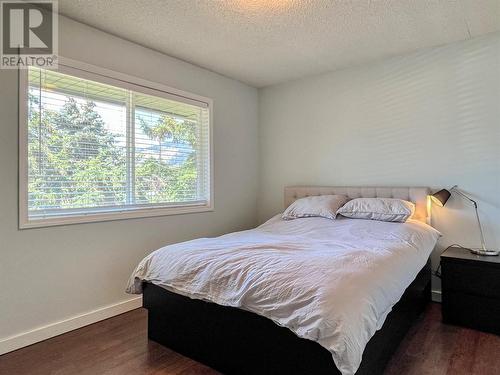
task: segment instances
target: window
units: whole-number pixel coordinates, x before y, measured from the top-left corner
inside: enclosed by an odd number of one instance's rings
[[[204,211],[212,209],[210,119],[211,101],[140,80],[76,63],[66,65],[61,63],[58,71],[31,68],[20,74],[20,227],[31,227],[81,222]]]

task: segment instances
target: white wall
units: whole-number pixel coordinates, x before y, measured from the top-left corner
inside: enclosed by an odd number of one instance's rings
[[[261,178],[259,198],[259,219],[263,221],[282,209],[283,186],[295,184],[340,185],[420,185],[438,188],[458,185],[478,200],[486,231],[486,239],[490,247],[500,248],[500,34],[496,33],[477,39],[419,52],[414,54],[266,88],[260,91],[260,156]],[[444,235],[434,257],[436,267],[439,249],[448,244],[480,245],[471,206],[456,197],[443,209],[434,209],[434,224]]]
[[[18,121],[17,100],[18,84],[16,71],[0,70],[0,341],[13,335],[131,298],[124,292],[126,282],[133,269],[144,255],[163,245],[202,236],[212,236],[253,226],[256,221],[256,197],[258,177],[258,164],[257,159],[258,103],[257,90],[241,83],[161,54],[67,19],[60,17],[60,55],[75,59],[209,97],[214,99],[215,212],[24,230],[18,230]]]

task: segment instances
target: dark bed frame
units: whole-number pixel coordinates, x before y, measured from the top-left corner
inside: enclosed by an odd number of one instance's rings
[[[148,310],[148,338],[153,340],[193,359],[203,363],[225,374],[330,374],[340,374],[334,363],[330,352],[315,342],[300,338],[288,329],[277,325],[271,320],[250,312],[190,298],[176,294],[150,283],[144,283],[143,300],[144,307]],[[382,374],[387,363],[412,324],[422,312],[430,299],[430,286],[431,274],[430,263],[426,264],[388,316],[382,328],[374,335],[365,348],[362,363],[356,375],[369,375]]]

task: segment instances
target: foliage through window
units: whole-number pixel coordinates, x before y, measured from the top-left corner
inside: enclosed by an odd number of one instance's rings
[[[36,68],[29,68],[26,87],[27,103],[26,195],[28,221],[111,213],[167,207],[208,207],[210,203],[210,158],[209,105],[203,102],[133,85],[109,85],[110,80],[93,80],[69,74]]]

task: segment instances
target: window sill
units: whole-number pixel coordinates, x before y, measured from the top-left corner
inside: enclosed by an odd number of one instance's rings
[[[195,205],[193,206],[165,207],[157,208],[148,208],[125,210],[114,212],[91,213],[72,216],[44,218],[36,219],[20,218],[19,229],[40,228],[46,227],[67,225],[121,220],[141,218],[165,216],[195,213],[209,212],[214,210],[213,206],[209,205]]]

